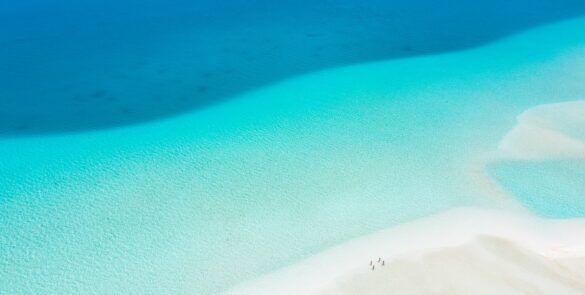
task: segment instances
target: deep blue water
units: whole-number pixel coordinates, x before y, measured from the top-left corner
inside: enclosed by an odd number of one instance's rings
[[[238,93],[296,75],[338,65],[464,49],[482,44],[532,26],[585,14],[585,0],[516,0],[469,1],[463,0],[285,1],[256,0],[200,1],[174,0],[83,1],[5,0],[0,2],[0,135],[12,136],[42,133],[56,133],[113,127],[151,120],[197,109],[223,101]]]
[[[0,294],[215,294],[291,265],[338,244],[408,221],[461,206],[520,209],[502,197],[500,187],[536,213],[554,217],[575,217],[583,214],[583,164],[571,160],[583,146],[585,103],[567,103],[585,98],[585,17],[539,27],[489,44],[483,43],[527,27],[580,14],[584,4],[580,1],[514,2],[404,2],[388,4],[307,4],[256,2],[205,5],[185,2],[124,2],[124,7],[108,3],[62,2],[59,7],[23,1],[0,8],[3,25],[2,61],[0,164]],[[532,155],[534,145],[544,159],[562,156],[559,161],[502,161],[489,167],[496,184],[485,178],[482,160],[486,154],[499,153],[503,142],[527,117],[531,121],[575,139],[564,146],[552,135],[534,144],[534,136],[520,136],[509,148]],[[331,66],[392,57],[396,59],[331,68],[299,76],[294,75]],[[479,46],[473,50],[414,58],[401,57]],[[127,128],[90,131],[123,125]],[[179,117],[170,115],[197,110]]]

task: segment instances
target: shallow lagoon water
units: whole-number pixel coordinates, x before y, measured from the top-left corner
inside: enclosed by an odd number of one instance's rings
[[[572,218],[585,216],[585,203],[583,197],[585,193],[585,161],[572,159],[573,160],[555,161],[528,161],[506,162],[499,163],[490,168],[502,185],[529,208],[535,211],[540,215],[551,218]]]
[[[504,135],[516,125],[516,116],[535,105],[582,99],[585,95],[585,19],[578,19],[536,29],[477,49],[456,53],[362,64],[320,71],[245,93],[223,104],[160,121],[102,131],[3,139],[0,143],[0,176],[2,180],[0,202],[0,292],[14,294],[113,293],[136,294],[215,294],[243,281],[285,266],[341,242],[412,219],[458,206],[496,207],[509,210],[522,210],[513,199],[495,197],[474,181],[473,159],[494,150]],[[520,173],[502,174],[498,176],[520,182]]]

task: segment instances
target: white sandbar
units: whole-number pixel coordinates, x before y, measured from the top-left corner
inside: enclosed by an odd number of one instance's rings
[[[238,286],[227,294],[464,294],[471,289],[474,294],[494,294],[501,292],[508,294],[585,294],[585,220],[545,220],[520,212],[507,212],[482,209],[460,208],[389,229],[351,241],[328,250],[293,266]],[[378,258],[384,261],[384,266],[377,262]],[[372,259],[375,270],[369,264]]]

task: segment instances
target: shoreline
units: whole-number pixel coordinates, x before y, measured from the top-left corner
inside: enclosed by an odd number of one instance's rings
[[[499,141],[518,124],[513,118],[535,106],[585,98],[585,45],[579,32],[585,31],[585,21],[577,20],[528,32],[482,48],[454,54],[355,65],[312,73],[242,94],[237,100],[194,114],[106,131],[2,140],[0,145],[3,179],[0,212],[5,251],[0,251],[2,294],[119,293],[152,293],[217,294],[240,283],[239,294],[304,294],[330,290],[355,281],[360,274],[370,275],[369,261],[382,257],[424,257],[448,247],[460,247],[473,255],[475,249],[490,249],[472,241],[481,234],[536,242],[536,252],[580,255],[579,244],[562,236],[583,236],[579,226],[572,230],[542,222],[532,222],[533,217],[510,213],[540,207],[542,212],[583,213],[583,166],[540,165],[541,156],[573,156],[557,144],[538,149],[529,160],[538,164],[526,169],[518,162],[485,172],[492,151],[505,159],[537,146],[526,144],[525,139],[540,138],[542,129],[520,128],[506,140],[514,150],[497,150]],[[527,119],[543,119],[552,130],[582,138],[581,112],[570,104],[557,115],[538,111]],[[417,221],[420,217],[463,206],[504,208],[510,211],[494,213],[473,209]],[[506,191],[523,198],[524,206],[509,206],[518,199],[507,198]],[[529,203],[533,186],[541,203]],[[577,111],[576,117],[565,117],[564,110]],[[568,204],[553,199],[569,200]]]
[[[370,260],[376,261],[379,257],[387,263],[383,270],[396,271],[395,267],[406,264],[411,266],[408,270],[416,273],[430,267],[428,256],[456,263],[439,266],[440,272],[428,276],[439,280],[443,274],[460,275],[460,279],[474,274],[464,273],[458,274],[453,265],[462,268],[461,263],[473,263],[473,259],[460,261],[454,253],[467,253],[481,260],[485,249],[493,249],[495,244],[499,249],[490,255],[496,255],[495,264],[488,268],[501,274],[501,283],[515,285],[505,274],[508,269],[510,256],[519,261],[530,261],[538,264],[538,258],[545,264],[558,265],[571,273],[571,268],[585,267],[585,219],[555,220],[545,219],[523,212],[470,208],[459,208],[397,226],[341,244],[289,267],[241,284],[229,290],[226,294],[358,294],[350,290],[380,292],[391,286],[390,281],[379,278],[381,271],[372,271],[369,265]],[[550,278],[550,284],[546,286],[555,289],[555,278]],[[481,286],[483,277],[472,277]],[[412,291],[418,294],[411,284],[404,292]],[[368,289],[358,288],[367,283]],[[466,284],[462,281],[456,283]]]
[[[577,270],[585,268],[585,218],[551,219],[535,215],[538,210],[531,210],[488,173],[487,165],[507,160],[528,161],[584,159],[585,145],[577,132],[583,123],[584,102],[580,100],[538,105],[527,109],[517,117],[517,124],[505,135],[496,149],[471,162],[470,174],[477,186],[485,195],[498,196],[509,204],[506,209],[481,209],[477,207],[460,207],[399,225],[340,244],[293,265],[239,285],[229,290],[226,294],[378,294],[399,290],[399,294],[465,294],[469,287],[477,292],[515,294],[582,294],[585,290],[585,277]]]

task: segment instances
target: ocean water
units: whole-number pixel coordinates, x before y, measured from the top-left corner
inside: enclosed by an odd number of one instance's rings
[[[546,104],[529,109],[519,116],[517,126],[509,132],[504,141],[500,145],[500,149],[512,151],[509,155],[489,164],[487,170],[504,188],[515,196],[520,202],[540,215],[552,218],[568,218],[585,216],[585,145],[585,100]]]
[[[490,167],[491,171],[504,186],[510,191],[525,205],[540,215],[551,218],[572,218],[585,216],[585,160],[573,160],[541,161],[502,162]]]
[[[193,111],[229,100],[241,93],[298,75],[326,68],[362,62],[423,55],[464,49],[482,45],[530,27],[585,14],[585,3],[581,0],[503,0],[481,1],[454,0],[296,1],[240,0],[218,1],[162,0],[90,1],[5,0],[0,5],[0,136],[12,136],[92,130],[138,123]]]
[[[516,200],[496,197],[475,181],[478,168],[474,160],[497,149],[502,139],[517,123],[516,116],[538,105],[583,99],[585,92],[585,19],[575,19],[540,27],[470,50],[372,62],[317,70],[314,66],[260,80],[264,87],[232,95],[225,101],[179,115],[160,104],[161,113],[127,121],[115,128],[101,129],[97,127],[113,126],[110,117],[86,116],[96,124],[65,127],[69,119],[37,129],[31,124],[14,132],[0,140],[0,294],[218,294],[237,284],[291,264],[341,242],[406,221],[459,206],[493,207],[519,211]],[[527,208],[552,217],[573,217],[581,215],[565,211],[567,202],[530,201],[549,197],[554,190],[561,187],[562,197],[580,206],[581,168],[568,160],[547,165],[531,160],[524,165],[510,167],[505,161],[492,163],[490,171],[496,181]],[[571,174],[565,182],[548,181],[545,195],[524,196],[523,186],[532,179],[536,169],[545,175]],[[88,90],[98,101],[112,92],[64,78],[65,83]],[[41,72],[20,69],[5,89],[18,89],[13,85]],[[48,105],[27,106],[36,112],[70,109],[69,103]],[[137,79],[131,88],[149,93],[161,85]],[[576,1],[557,6],[575,14],[582,2]],[[89,83],[96,81],[65,66],[62,70]],[[15,118],[24,103],[1,99],[10,106],[19,105],[8,112]],[[503,30],[466,46],[477,45],[514,30]],[[98,72],[112,65],[95,60]],[[534,19],[549,20],[560,16],[547,6],[552,16]],[[128,125],[124,124],[160,117],[165,118]],[[291,75],[311,70],[315,71],[295,77]],[[117,82],[120,92],[128,84]],[[332,66],[349,60],[336,59]],[[263,67],[253,68],[266,76]],[[290,77],[277,83],[271,79]],[[67,119],[67,111],[57,113]],[[93,102],[106,110],[111,107]],[[68,16],[84,18],[82,13]],[[72,134],[61,131],[79,129]],[[137,95],[132,106],[143,96]],[[46,78],[66,77],[58,74]],[[162,47],[174,44],[161,42]]]

